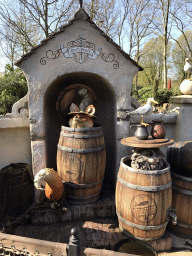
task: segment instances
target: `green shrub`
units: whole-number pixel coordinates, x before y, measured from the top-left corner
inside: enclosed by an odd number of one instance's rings
[[[132,88],[132,96],[137,99],[140,104],[146,103],[148,98],[150,97],[154,97],[151,95],[155,95],[155,100],[160,104],[158,105],[163,106],[164,103],[169,103],[170,101],[170,97],[175,96],[181,95],[180,89],[177,87],[170,90],[161,88],[162,89],[158,89],[157,87],[154,88],[154,92],[151,87],[152,86],[148,86],[141,88],[138,90],[137,90],[134,88]]]
[[[134,88],[136,87],[134,86],[132,86],[131,96],[138,100],[139,98],[138,94],[138,90]]]
[[[25,96],[27,92],[27,82],[24,75],[22,71],[18,68],[14,70],[12,68],[9,64],[8,66],[7,64],[5,74],[1,79],[0,77],[0,114],[6,115],[4,114],[9,113],[10,113],[12,108],[12,105],[16,102],[21,98]]]
[[[179,87],[175,87],[171,89],[172,93],[172,96],[175,96],[182,95],[182,94]]]
[[[145,87],[141,88],[138,92],[138,98],[139,98],[138,100],[140,104],[146,103],[148,98],[151,97],[152,97],[152,88],[150,87]]]
[[[160,106],[163,106],[164,103],[169,103],[170,98],[173,94],[172,90],[164,89],[160,89],[158,91],[157,90],[156,99]]]

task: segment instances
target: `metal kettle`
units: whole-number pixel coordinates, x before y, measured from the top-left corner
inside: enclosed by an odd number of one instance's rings
[[[149,134],[146,126],[145,126],[141,124],[137,125],[131,125],[130,127],[131,131],[135,134],[136,138],[140,140],[146,140],[148,138]],[[135,131],[134,129],[133,131],[133,127],[136,127]]]

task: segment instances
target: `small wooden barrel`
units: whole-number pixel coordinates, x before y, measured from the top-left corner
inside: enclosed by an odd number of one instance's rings
[[[164,170],[149,171],[137,169],[130,167],[130,157],[124,157],[121,161],[117,179],[116,192],[116,208],[120,229],[127,232],[137,238],[143,240],[153,240],[160,237],[164,234],[169,218],[169,211],[172,201],[172,184],[169,164]]]
[[[57,170],[63,181],[66,182],[67,194],[68,201],[73,204],[84,204],[96,201],[98,199],[101,189],[104,176],[106,160],[106,154],[104,138],[103,132],[101,126],[97,127],[89,128],[73,128],[62,126],[58,145],[57,156]]]
[[[182,174],[184,173],[182,172],[188,173],[188,172],[192,173],[192,156],[191,158],[192,152],[192,141],[182,141],[180,142],[175,142],[172,146],[168,147],[167,154],[167,160],[169,163],[171,167],[172,171]]]
[[[169,228],[175,233],[180,236],[192,239],[192,175],[191,177],[187,177],[176,174],[172,172],[171,174],[172,176],[173,187],[172,208],[177,210],[175,212],[177,215],[178,221],[177,225],[173,225],[169,222]]]

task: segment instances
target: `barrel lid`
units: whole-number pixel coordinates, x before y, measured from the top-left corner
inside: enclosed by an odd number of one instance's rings
[[[137,136],[131,136],[133,137],[128,137],[121,140],[121,144],[128,146],[140,148],[158,148],[172,145],[174,142],[174,140],[172,139],[169,140],[168,138],[159,139],[155,139],[151,136],[149,136],[147,140],[140,140],[135,137]]]

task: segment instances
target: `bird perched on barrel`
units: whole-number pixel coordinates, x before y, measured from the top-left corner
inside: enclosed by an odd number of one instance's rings
[[[134,115],[139,115],[141,116],[141,120],[140,123],[145,126],[149,125],[143,122],[143,116],[147,116],[152,114],[153,110],[152,102],[153,103],[158,104],[158,102],[153,99],[155,98],[148,98],[147,103],[143,106],[142,106],[135,110],[130,112],[126,111],[127,112],[127,116]]]

